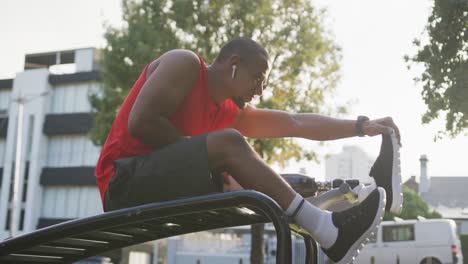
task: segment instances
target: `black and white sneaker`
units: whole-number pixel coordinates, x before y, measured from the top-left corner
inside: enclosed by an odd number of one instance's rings
[[[367,241],[367,238],[371,236],[377,229],[383,218],[386,199],[385,191],[383,188],[377,187],[363,202],[351,208],[344,211],[332,213],[332,218],[333,224],[338,228],[338,236],[335,243],[330,248],[326,249],[322,248],[325,254],[336,264],[345,264],[352,263],[359,252]]]
[[[379,155],[371,169],[369,175],[374,178],[376,185],[385,189],[387,197],[386,211],[389,211],[396,214],[400,214],[403,201],[403,197],[401,183],[400,153],[399,151],[400,147],[394,131],[392,131],[391,135],[382,134],[382,141]]]

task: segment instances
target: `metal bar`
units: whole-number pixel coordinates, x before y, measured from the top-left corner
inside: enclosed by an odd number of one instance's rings
[[[306,258],[305,263],[308,264],[317,264],[318,262],[318,249],[317,244],[308,233],[300,232],[301,236],[303,237],[306,250]]]
[[[286,216],[278,204],[269,197],[259,192],[247,190],[214,194],[145,205],[123,209],[81,219],[74,220],[52,226],[27,234],[0,242],[0,262],[10,259],[14,254],[44,245],[85,249],[82,254],[77,255],[63,254],[63,258],[59,261],[67,263],[84,259],[106,251],[165,237],[226,227],[269,222],[273,222],[277,233],[277,263],[291,263],[292,258],[291,239],[291,234]],[[135,231],[135,227],[150,229],[151,235],[140,236],[117,231],[121,229],[126,229]],[[188,215],[188,220],[199,219],[207,219],[201,223],[189,225],[190,221],[183,220]],[[180,227],[167,224],[172,222],[181,223]]]

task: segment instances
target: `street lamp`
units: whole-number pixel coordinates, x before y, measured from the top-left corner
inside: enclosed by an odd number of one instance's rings
[[[16,140],[16,148],[15,163],[13,185],[13,191],[11,208],[10,215],[10,237],[14,237],[17,228],[17,224],[16,213],[18,209],[18,194],[20,174],[21,159],[22,137],[23,121],[23,117],[24,105],[29,102],[40,97],[48,94],[48,91],[43,92],[30,98],[23,97],[19,89],[19,97],[14,101],[18,103],[17,127]]]

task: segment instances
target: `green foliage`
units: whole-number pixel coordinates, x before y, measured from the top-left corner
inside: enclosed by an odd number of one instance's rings
[[[443,218],[438,212],[434,211],[430,211],[428,206],[422,198],[414,191],[403,185],[403,204],[402,211],[400,215],[396,215],[392,213],[386,212],[384,216],[384,221],[393,220],[395,215],[396,216],[403,219],[417,219],[418,215],[427,218]]]
[[[462,244],[462,248],[463,246],[463,245],[467,247],[468,247],[468,234],[464,234],[460,235],[460,240]]]
[[[428,108],[422,119],[422,123],[428,123],[438,118],[440,114],[445,114],[446,123],[445,126],[445,132],[439,132],[439,137],[445,134],[454,137],[464,131],[468,128],[468,1],[464,0],[435,0],[433,9],[426,26],[429,39],[427,43],[423,45],[420,40],[415,40],[414,44],[419,50],[415,56],[410,58],[406,56],[406,60],[416,64],[424,66],[425,70],[416,80],[423,86],[422,96]]]
[[[464,262],[462,263],[467,263],[468,253],[468,235],[466,234],[461,234],[459,238],[460,238],[461,245],[461,249],[463,257],[464,257]],[[461,250],[459,249],[458,249],[456,250]]]
[[[344,107],[332,108],[323,106],[325,97],[332,93],[339,78],[339,49],[333,42],[332,38],[323,28],[321,18],[323,11],[316,10],[308,0],[283,1],[279,0],[261,0],[257,1],[241,0],[226,1],[216,0],[209,1],[201,0],[188,1],[184,0],[143,0],[137,1],[123,0],[124,28],[109,27],[105,35],[108,44],[104,50],[102,66],[104,89],[102,94],[91,96],[91,102],[95,115],[95,123],[90,135],[94,143],[98,145],[103,144],[120,105],[145,65],[152,59],[171,49],[180,48],[190,49],[199,54],[209,63],[213,61],[220,49],[227,41],[240,36],[249,37],[261,43],[267,50],[273,60],[267,90],[257,105],[259,107],[281,109],[296,112],[313,112],[320,113],[343,112]],[[314,158],[314,153],[308,153],[290,139],[264,140],[265,158],[271,162],[278,162],[283,165],[291,158]]]

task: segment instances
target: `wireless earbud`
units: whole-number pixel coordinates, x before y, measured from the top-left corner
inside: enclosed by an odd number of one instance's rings
[[[233,69],[232,74],[232,79],[236,78],[235,77],[236,71],[236,65],[233,65],[232,68]]]

